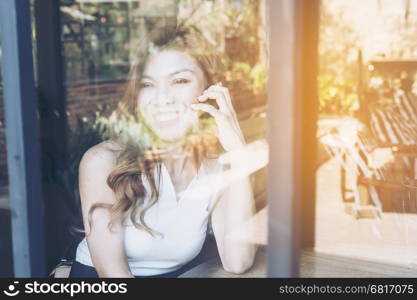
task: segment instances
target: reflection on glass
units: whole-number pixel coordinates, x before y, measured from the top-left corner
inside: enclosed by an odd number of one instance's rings
[[[412,16],[417,12],[417,1],[409,1],[407,6],[391,1],[369,1],[365,3],[332,0],[322,1],[320,51],[320,115],[318,136],[320,161],[317,177],[316,252],[331,259],[333,267],[331,271],[317,267],[317,276],[411,276],[415,276],[415,265],[417,261],[417,203],[416,192],[417,98],[414,90],[417,67],[417,45],[414,35],[416,19]]]
[[[66,105],[71,138],[69,145],[71,156],[66,178],[69,186],[79,186],[77,190],[68,192],[81,204],[79,211],[73,213],[78,222],[73,228],[79,231],[71,277],[86,272],[93,276],[187,276],[191,277],[224,276],[265,276],[264,254],[266,242],[265,168],[268,158],[268,149],[265,139],[266,64],[264,26],[264,1],[95,1],[61,1],[62,38],[66,78]]]

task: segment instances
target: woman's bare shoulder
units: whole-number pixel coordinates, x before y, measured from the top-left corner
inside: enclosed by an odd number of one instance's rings
[[[122,150],[121,146],[115,142],[110,140],[107,140],[95,145],[91,147],[84,153],[79,166],[89,166],[98,168],[99,170],[110,167],[115,165],[118,153]]]

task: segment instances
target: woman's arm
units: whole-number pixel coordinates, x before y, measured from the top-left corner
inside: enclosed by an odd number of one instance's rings
[[[254,228],[252,228],[254,222],[249,222],[249,219],[255,215],[255,208],[252,188],[249,176],[246,176],[241,179],[235,181],[221,191],[218,196],[215,203],[212,214],[211,219],[212,226],[223,267],[228,272],[239,274],[243,273],[249,269],[253,264],[257,248],[253,241]],[[237,231],[242,228],[244,224],[250,224],[246,240],[239,240],[235,237],[231,237],[232,233]]]
[[[255,213],[253,194],[251,184],[248,176],[246,176],[234,181],[219,193],[212,214],[211,221],[223,266],[225,270],[235,273],[243,273],[252,266],[256,251],[256,245],[253,244],[253,222],[248,221]],[[218,83],[205,90],[201,96],[197,97],[198,104],[192,104],[191,108],[197,110],[201,110],[210,114],[215,119],[217,127],[217,136],[220,143],[227,152],[244,148],[245,144],[244,137],[240,127],[236,112],[234,110],[229,90],[220,83]],[[247,221],[250,225],[247,241],[239,241],[235,240],[231,237],[231,233],[242,227]],[[212,105],[204,103],[210,99],[215,99],[219,108],[217,109]]]
[[[110,215],[107,209],[97,208],[92,214],[92,227],[90,228],[88,220],[88,214],[91,206],[97,202],[109,204],[114,204],[116,201],[114,194],[106,182],[108,176],[114,167],[115,163],[115,157],[113,153],[99,144],[91,148],[84,154],[79,166],[79,185],[84,226],[86,231],[86,238],[91,257],[99,277],[134,277],[131,272],[129,267],[124,249],[124,241],[122,224],[114,224],[111,232],[107,226],[110,219]]]

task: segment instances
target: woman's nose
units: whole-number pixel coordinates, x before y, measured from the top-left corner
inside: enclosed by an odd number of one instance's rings
[[[156,99],[157,97],[156,102],[159,104],[163,104],[172,103],[173,101],[173,100],[169,92],[168,88],[164,87],[160,87],[157,92]]]

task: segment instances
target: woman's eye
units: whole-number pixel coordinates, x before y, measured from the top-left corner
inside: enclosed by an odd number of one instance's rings
[[[190,80],[182,78],[178,79],[176,79],[172,82],[175,84],[185,84],[190,82]]]
[[[147,82],[141,82],[140,84],[140,88],[152,87],[151,86],[153,85],[151,83]]]

